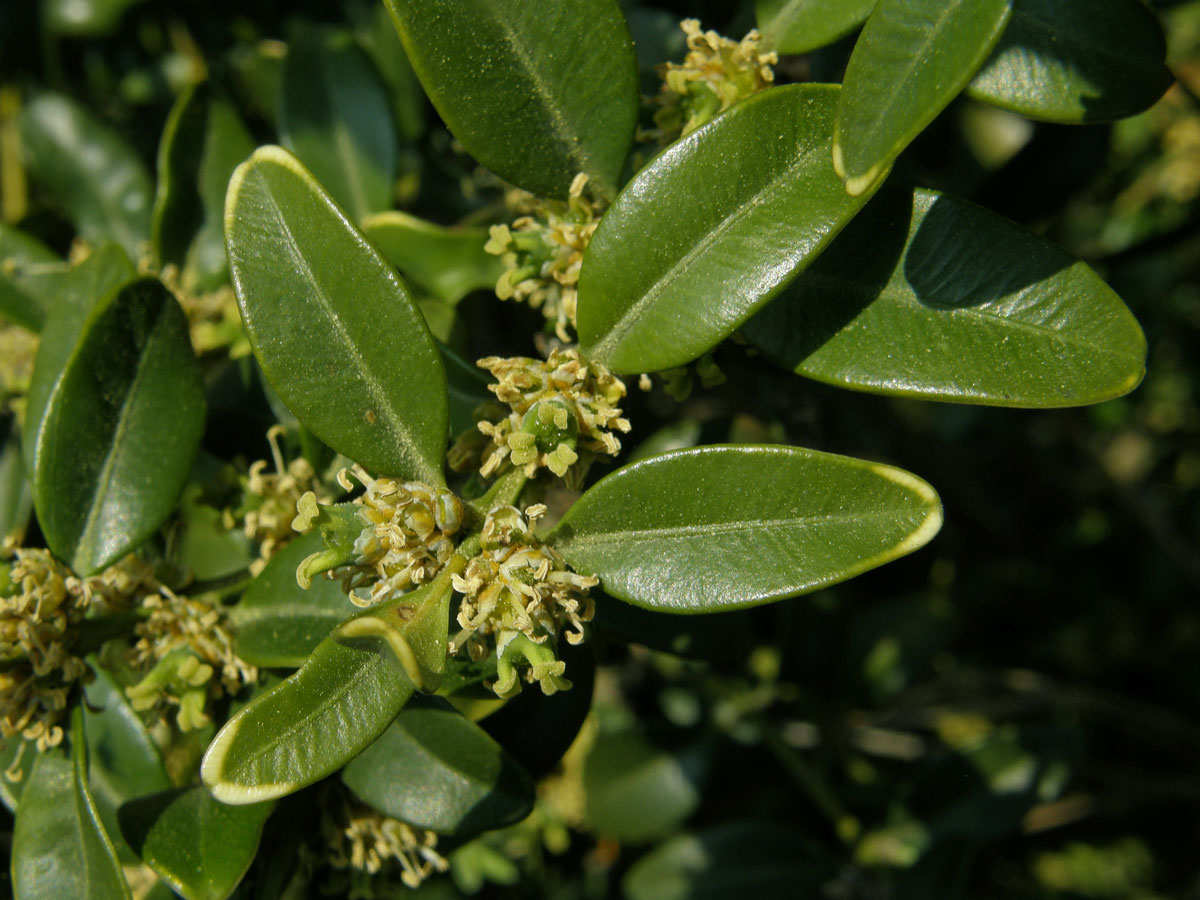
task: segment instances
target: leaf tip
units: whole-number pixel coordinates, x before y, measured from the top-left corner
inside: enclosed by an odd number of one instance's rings
[[[884,167],[877,163],[860,176],[848,176],[843,172],[839,172],[844,181],[846,192],[853,197],[858,197],[864,195],[879,183],[885,171]],[[840,149],[835,144],[835,152]]]
[[[240,730],[240,718],[235,716],[218,733],[204,755],[200,772],[202,781],[214,798],[220,802],[229,805],[247,805],[278,798],[294,791],[297,785],[282,783],[239,784],[225,779],[225,763],[228,753]]]
[[[876,474],[889,480],[914,494],[927,509],[925,517],[915,529],[895,547],[895,557],[903,556],[915,551],[929,542],[941,529],[944,519],[943,507],[939,495],[929,483],[907,471],[883,464],[872,464],[871,468]]]

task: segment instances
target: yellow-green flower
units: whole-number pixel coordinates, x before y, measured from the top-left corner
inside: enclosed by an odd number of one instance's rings
[[[331,792],[327,792],[322,816],[321,829],[328,851],[327,861],[336,868],[357,870],[368,875],[376,875],[384,871],[391,860],[400,867],[400,879],[407,887],[416,888],[433,873],[447,871],[447,861],[436,851],[437,835],[432,831],[416,829],[400,821],[377,812],[363,804],[351,802],[345,795],[331,800]],[[352,894],[352,896],[370,896],[370,894]]]

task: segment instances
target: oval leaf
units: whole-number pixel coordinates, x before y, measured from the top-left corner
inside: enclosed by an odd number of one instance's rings
[[[1009,25],[990,58],[966,89],[972,97],[1035,118],[1071,124],[1112,120],[1140,112],[1154,104],[1174,79],[1165,62],[1167,48],[1159,21],[1141,0],[1020,0],[1015,5]]]
[[[534,796],[532,779],[489,735],[443,701],[431,699],[405,707],[381,737],[345,767],[341,778],[361,800],[383,813],[415,827],[428,829],[444,834],[473,834],[517,823],[532,811]]]
[[[898,155],[970,81],[999,39],[1011,14],[1012,0],[879,0],[856,44],[846,69],[833,143],[834,166],[851,194],[861,194],[879,181]]]
[[[827,45],[848,34],[865,21],[876,4],[876,0],[756,0],[756,20],[762,35],[762,47],[783,54],[800,54]]]
[[[369,57],[348,32],[299,24],[290,32],[280,93],[279,124],[283,144],[297,156],[356,222],[391,207],[396,164],[396,134],[388,95]]]
[[[35,446],[34,501],[38,519],[51,550],[81,575],[91,575],[136,547],[170,515],[189,474],[205,422],[204,387],[199,365],[192,351],[186,318],[173,296],[155,279],[145,278],[117,290],[92,317],[48,401]]]
[[[134,258],[139,258],[148,239],[153,191],[149,172],[125,140],[78,104],[62,96],[46,93],[32,100],[21,114],[20,131],[26,164],[33,179],[46,190],[71,221],[81,236],[95,244],[114,239]]]
[[[636,122],[639,105],[637,65],[632,40],[616,0],[524,0],[520,3],[496,3],[491,0],[463,0],[450,4],[433,0],[386,0],[412,65],[432,102],[451,131],[473,157],[505,179],[536,194],[565,199],[576,173],[588,174],[591,188],[606,198],[615,195]]]
[[[1088,404],[1125,394],[1141,381],[1147,347],[1140,328],[1121,300],[1088,266],[1022,228],[982,208],[932,191],[895,189],[879,195],[811,269],[791,284],[785,293],[746,324],[743,333],[752,344],[786,369],[831,384],[866,391],[999,406],[1052,407]]]
[[[441,361],[427,326],[403,282],[294,157],[278,147],[259,148],[232,176],[226,207],[226,236],[232,275],[244,321],[265,376],[294,414],[326,444],[377,473],[441,484],[447,425],[446,381]]]
[[[450,228],[436,225],[400,211],[389,211],[370,217],[363,225],[364,233],[406,278],[433,296],[453,305],[473,290],[492,289],[505,269],[500,257],[484,252],[488,237],[487,229],[462,227]]]
[[[801,594],[856,575],[920,548],[940,529],[942,508],[933,488],[912,474],[886,465],[793,447],[739,445],[704,447],[667,453],[623,468],[597,482],[568,511],[549,538],[576,571],[597,575],[608,593],[633,604],[675,613],[711,612],[750,606]]]
[[[57,269],[61,264],[58,256],[34,238],[13,227],[0,223],[0,316],[31,331],[40,331],[46,316],[45,300],[37,285],[38,273],[49,268]]]
[[[838,93],[836,85],[798,85],[775,88],[750,97],[666,150],[638,174],[604,216],[592,238],[582,266],[578,302],[578,330],[585,354],[619,373],[637,373],[684,365],[718,344],[810,262],[866,201],[848,197],[830,165],[830,139]]]

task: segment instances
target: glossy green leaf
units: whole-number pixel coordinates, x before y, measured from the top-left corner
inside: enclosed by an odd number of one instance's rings
[[[933,488],[913,474],[882,464],[793,447],[728,444],[671,452],[624,467],[595,484],[568,511],[549,538],[576,571],[599,576],[606,592],[633,604],[675,613],[711,612],[755,605],[800,594],[856,575],[920,548],[937,533],[942,521],[941,505]]]
[[[239,884],[257,853],[264,825],[274,806],[273,802],[236,806],[219,803],[201,784],[188,788],[168,791],[127,804],[120,811],[121,826],[127,839],[146,863],[185,900],[225,900]]]
[[[117,290],[96,310],[47,401],[45,413],[35,437],[34,500],[39,522],[50,548],[80,575],[90,575],[127,553],[158,528],[171,513],[188,476],[203,430],[205,418],[204,388],[199,364],[192,352],[186,319],[175,298],[156,279],[144,278]]]
[[[335,628],[358,610],[349,600],[338,581],[316,577],[307,591],[301,588],[296,579],[297,566],[308,556],[324,549],[325,543],[319,531],[298,538],[276,553],[243,594],[242,600],[228,612],[235,632],[234,650],[239,657],[255,665],[267,667],[299,667],[308,656]]]
[[[1010,22],[993,53],[966,90],[975,98],[1034,118],[1067,123],[1106,121],[1132,115],[1154,105],[1174,79],[1165,63],[1166,43],[1156,16],[1139,0],[1016,0]]]
[[[98,248],[84,260],[57,279],[56,297],[40,338],[29,391],[26,397],[26,412],[22,435],[22,447],[28,471],[35,470],[38,441],[48,402],[61,391],[67,367],[93,310],[119,287],[134,279],[137,273],[124,251],[118,245],[109,243]]]
[[[42,11],[47,28],[53,33],[78,37],[92,37],[110,34],[115,29],[126,11],[145,0],[42,0]]]
[[[65,898],[92,898],[108,900],[128,900],[130,894],[111,843],[99,819],[87,785],[86,745],[80,712],[77,707],[72,730],[73,761],[69,761],[56,751],[40,754],[33,766],[29,784],[25,787],[14,826],[12,850],[12,876],[15,900],[61,900]]]
[[[57,255],[34,238],[13,227],[0,223],[0,317],[35,332],[41,330],[46,316],[46,299],[37,288],[38,273],[49,268],[59,269],[62,263]]]
[[[748,340],[783,367],[830,384],[868,391],[1001,406],[1050,407],[1089,404],[1125,394],[1139,383],[1144,372],[1146,345],[1140,327],[1118,296],[1088,267],[1037,236],[980,207],[931,191],[885,190],[835,242],[821,259],[742,329]]]
[[[253,700],[224,726],[208,749],[201,768],[202,779],[219,801],[235,804],[255,803],[289,794],[336,771],[375,740],[391,722],[417,687],[434,691],[445,663],[451,574],[462,569],[466,562],[458,557],[427,585],[345,622],[331,636],[320,643],[296,674]]]
[[[638,373],[683,365],[715,346],[813,260],[867,199],[848,197],[830,165],[830,138],[838,93],[836,85],[797,85],[770,89],[747,99],[663,152],[635,177],[604,216],[592,238],[580,274],[577,327],[585,354],[619,373]]]
[[[296,159],[278,147],[261,148],[234,173],[226,208],[226,237],[233,279],[247,330],[266,378],[295,415],[325,443],[376,473],[442,484],[447,414],[445,374],[434,342],[406,287],[393,269],[350,222]]]
[[[533,808],[534,792],[532,780],[487,733],[442,701],[434,698],[407,705],[380,738],[345,767],[341,778],[359,798],[381,812],[414,826],[446,834],[473,834],[514,824],[524,818]]]
[[[26,165],[33,180],[46,190],[71,221],[81,236],[95,244],[108,240],[116,241],[133,257],[138,259],[149,236],[153,186],[148,170],[123,138],[74,101],[46,92],[33,99],[21,113],[20,130]]]
[[[283,144],[298,157],[353,220],[361,222],[367,215],[391,208],[396,164],[396,134],[388,95],[369,57],[348,32],[301,24],[290,31],[280,96],[279,125]]]
[[[227,186],[234,169],[254,150],[254,142],[234,108],[206,82],[190,87],[181,94],[167,120],[158,154],[158,185],[152,219],[153,244],[160,265],[173,264],[181,269],[183,283],[188,289],[202,292],[215,290],[229,280],[224,240],[223,213]]]
[[[897,156],[971,80],[999,39],[1011,14],[1012,0],[879,0],[856,44],[846,70],[834,134],[833,151],[834,166],[851,194],[859,195],[878,183]]]
[[[757,23],[762,36],[762,48],[784,54],[800,54],[829,44],[851,32],[865,21],[876,4],[876,0],[757,0],[755,11]]]
[[[386,0],[411,62],[430,99],[451,131],[473,157],[508,181],[539,195],[565,198],[576,173],[588,174],[591,189],[608,198],[616,194],[622,167],[631,144],[639,106],[637,65],[631,38],[616,0],[574,0],[569,5],[553,0],[525,0],[501,5],[490,0],[466,0],[451,4],[429,0]]]
[[[388,211],[371,217],[363,223],[363,231],[382,253],[410,282],[443,301],[453,304],[472,291],[483,289],[492,290],[505,268],[499,257],[484,252],[484,246],[488,239],[488,231],[482,228],[446,227],[436,225],[400,211]]]

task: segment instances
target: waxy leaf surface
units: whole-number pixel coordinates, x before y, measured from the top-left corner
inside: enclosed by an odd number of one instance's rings
[[[876,4],[876,0],[756,0],[756,18],[762,37],[762,49],[783,54],[800,54],[826,45],[848,34],[865,21]]]
[[[21,113],[20,129],[25,161],[33,180],[45,189],[83,237],[95,245],[107,240],[114,240],[136,259],[149,237],[153,187],[149,172],[125,140],[72,100],[47,92],[33,99]]]
[[[577,326],[584,353],[621,374],[653,371],[686,364],[719,343],[817,256],[867,199],[847,196],[830,163],[830,143],[838,94],[837,86],[800,85],[772,88],[745,100],[660,154],[630,182],[604,216],[592,238],[580,274]]]
[[[1085,264],[1015,224],[980,207],[936,192],[895,188],[883,191],[813,266],[743,328],[746,338],[775,362],[802,375],[852,389],[1000,406],[1049,407],[1089,404],[1125,394],[1143,378],[1146,348],[1140,327],[1119,297]]]
[[[49,268],[57,268],[60,263],[58,256],[34,238],[13,227],[0,223],[0,316],[31,331],[40,331],[46,316],[46,299],[38,289],[38,273]]]
[[[413,826],[448,834],[473,834],[510,825],[524,818],[533,807],[533,781],[486,732],[441,700],[431,699],[407,705],[379,738],[344,768],[342,779],[358,797],[376,809]]]
[[[897,156],[969,82],[998,41],[1010,16],[1012,0],[880,0],[865,25],[847,65],[839,107],[833,145],[834,164],[849,193],[858,195],[877,183]]]
[[[1141,0],[1016,0],[1010,23],[987,62],[966,89],[972,97],[1038,119],[1067,123],[1106,121],[1132,115],[1153,105],[1170,85],[1173,76],[1165,64],[1166,42],[1156,17]]]
[[[325,443],[375,473],[441,484],[447,424],[446,381],[441,361],[429,331],[407,288],[391,266],[363,236],[295,158],[278,147],[261,148],[234,173],[226,206],[226,239],[234,284],[250,339],[267,380],[294,414]]]
[[[455,136],[475,159],[507,180],[538,195],[565,198],[574,176],[581,172],[589,176],[591,189],[608,198],[616,194],[622,167],[631,144],[639,106],[637,63],[631,38],[617,0],[524,0],[520,3],[498,3],[493,0],[462,0],[453,4],[433,0],[386,0],[412,65],[439,114]]]
[[[473,290],[492,289],[505,269],[500,257],[484,252],[484,246],[488,240],[488,230],[480,228],[449,228],[437,225],[400,211],[389,211],[371,217],[363,223],[364,233],[405,278],[438,299],[454,304]]]
[[[144,278],[118,289],[95,311],[47,401],[35,439],[34,502],[48,546],[80,575],[92,575],[134,548],[158,528],[170,514],[187,479],[206,420],[204,390],[199,364],[192,351],[186,318],[175,299],[156,279]]]
[[[679,613],[702,613],[751,606],[800,594],[846,579],[920,548],[940,529],[942,516],[939,498],[928,484],[908,472],[882,464],[793,447],[729,445],[674,451],[624,467],[597,482],[569,510],[548,538],[576,571],[599,576],[606,592],[638,606]]]

